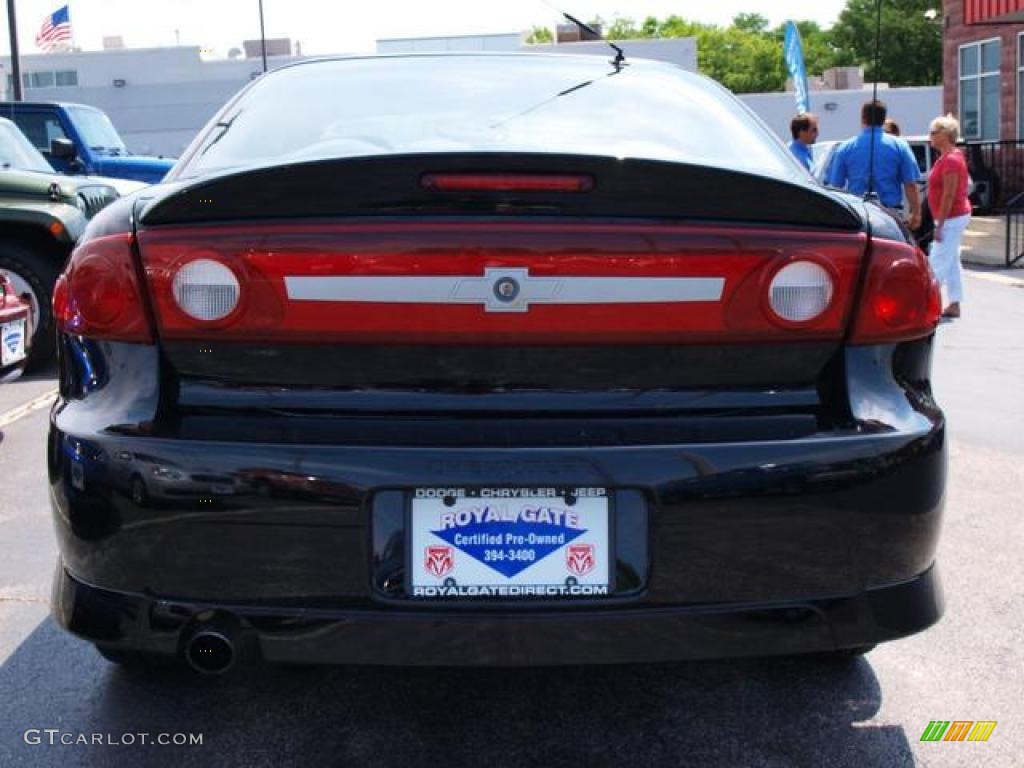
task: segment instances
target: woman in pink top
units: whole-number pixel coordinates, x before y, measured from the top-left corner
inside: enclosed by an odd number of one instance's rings
[[[943,317],[955,318],[960,316],[960,303],[962,299],[962,274],[959,254],[962,236],[970,221],[972,208],[967,196],[969,174],[965,157],[955,144],[959,136],[959,123],[950,115],[932,120],[930,127],[930,143],[940,154],[928,177],[928,201],[935,225],[929,257],[932,268],[947,296],[948,304],[942,313]]]

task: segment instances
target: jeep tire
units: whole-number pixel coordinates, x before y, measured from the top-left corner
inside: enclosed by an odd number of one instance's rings
[[[31,345],[26,366],[26,370],[35,370],[49,363],[53,358],[56,338],[54,319],[52,311],[52,294],[59,272],[58,266],[48,252],[36,251],[20,243],[0,241],[0,269],[14,278],[15,290],[20,294],[28,286],[33,304],[33,318],[39,318],[33,322]]]

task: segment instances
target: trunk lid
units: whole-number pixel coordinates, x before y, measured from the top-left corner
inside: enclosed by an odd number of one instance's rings
[[[859,217],[848,205],[818,188],[720,169],[653,161],[574,156],[446,154],[348,159],[253,170],[175,185],[158,198],[140,201],[138,243],[159,332],[168,360],[182,380],[241,385],[477,393],[522,390],[620,390],[812,387],[841,344],[848,324],[867,242]],[[780,268],[801,259],[826,269],[833,283],[829,308],[812,323],[782,323],[767,307],[768,283]],[[194,261],[224,266],[238,283],[237,305],[227,316],[201,322],[181,309],[183,268]],[[578,190],[467,188],[443,192],[425,181],[430,177],[467,173],[491,177],[565,175],[587,179]]]

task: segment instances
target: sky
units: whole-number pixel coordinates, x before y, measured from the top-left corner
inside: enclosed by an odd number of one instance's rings
[[[462,35],[519,32],[537,25],[553,27],[560,19],[556,6],[586,21],[598,15],[608,22],[618,17],[639,21],[648,16],[664,17],[674,14],[695,21],[727,25],[737,13],[754,12],[767,16],[773,26],[788,19],[816,21],[824,27],[833,24],[846,3],[840,0],[640,0],[262,0],[267,37],[287,37],[301,42],[303,54],[373,52],[378,38]],[[155,47],[179,44],[200,46],[213,57],[225,57],[231,48],[240,46],[243,39],[259,38],[258,0],[70,0],[70,11],[75,44],[84,50],[101,50],[103,36],[121,35],[127,47]],[[33,40],[45,17],[63,4],[62,0],[15,0],[21,54],[40,53]],[[0,54],[9,54],[9,31],[5,3],[0,4]]]

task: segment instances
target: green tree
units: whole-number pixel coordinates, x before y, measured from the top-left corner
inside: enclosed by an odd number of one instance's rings
[[[723,28],[711,26],[697,31],[698,65],[701,72],[718,81],[735,93],[761,92],[783,90],[785,77],[781,46],[768,36],[749,32],[735,27]]]
[[[756,13],[741,13],[734,17],[731,27],[744,31],[756,34],[763,34],[767,33],[769,26],[769,20],[763,15]]]
[[[782,44],[769,33],[767,19],[759,14],[740,14],[729,28],[692,22],[673,15],[661,20],[648,16],[639,26],[631,18],[616,18],[604,33],[608,39],[623,40],[642,38],[696,37],[699,70],[737,93],[779,90],[784,86],[785,80],[782,58]]]
[[[737,93],[783,90],[787,76],[783,56],[784,24],[770,29],[768,20],[759,13],[743,13],[736,16],[729,27],[694,22],[675,15],[660,19],[650,16],[639,23],[628,17],[617,17],[609,24],[598,18],[588,21],[590,25],[601,24],[606,38],[613,40],[689,37],[696,38],[699,70]],[[926,85],[941,82],[941,24],[925,16],[926,11],[935,9],[940,0],[883,0],[880,79],[895,85]],[[817,75],[834,66],[864,65],[870,78],[874,53],[876,0],[849,0],[836,25],[826,30],[812,21],[795,21],[800,34],[808,75]],[[551,30],[535,26],[527,42],[551,42]]]
[[[628,18],[615,18],[612,23],[603,30],[604,37],[611,40],[620,40],[641,38],[647,36],[643,28],[638,29],[632,19]]]
[[[533,26],[526,40],[526,44],[548,44],[554,42],[554,37],[550,28],[539,26]]]
[[[663,21],[654,20],[654,25],[649,25],[650,19],[645,22],[645,28],[651,26],[653,30],[650,36],[667,38],[678,37],[699,37],[700,32],[718,28],[711,25],[703,24],[686,20],[676,15],[670,15]]]
[[[836,64],[858,64],[864,66],[866,78],[887,82],[894,86],[933,85],[942,82],[942,40],[941,3],[937,0],[886,0],[882,2],[881,33],[879,37],[879,65],[876,72],[874,64],[875,58],[877,11],[877,0],[848,0],[836,24],[830,31],[830,40],[836,52]],[[924,15],[929,11],[938,11],[934,20]]]
[[[651,38],[655,37],[658,29],[659,22],[657,18],[649,15],[643,22],[641,28],[641,32],[643,37]]]

